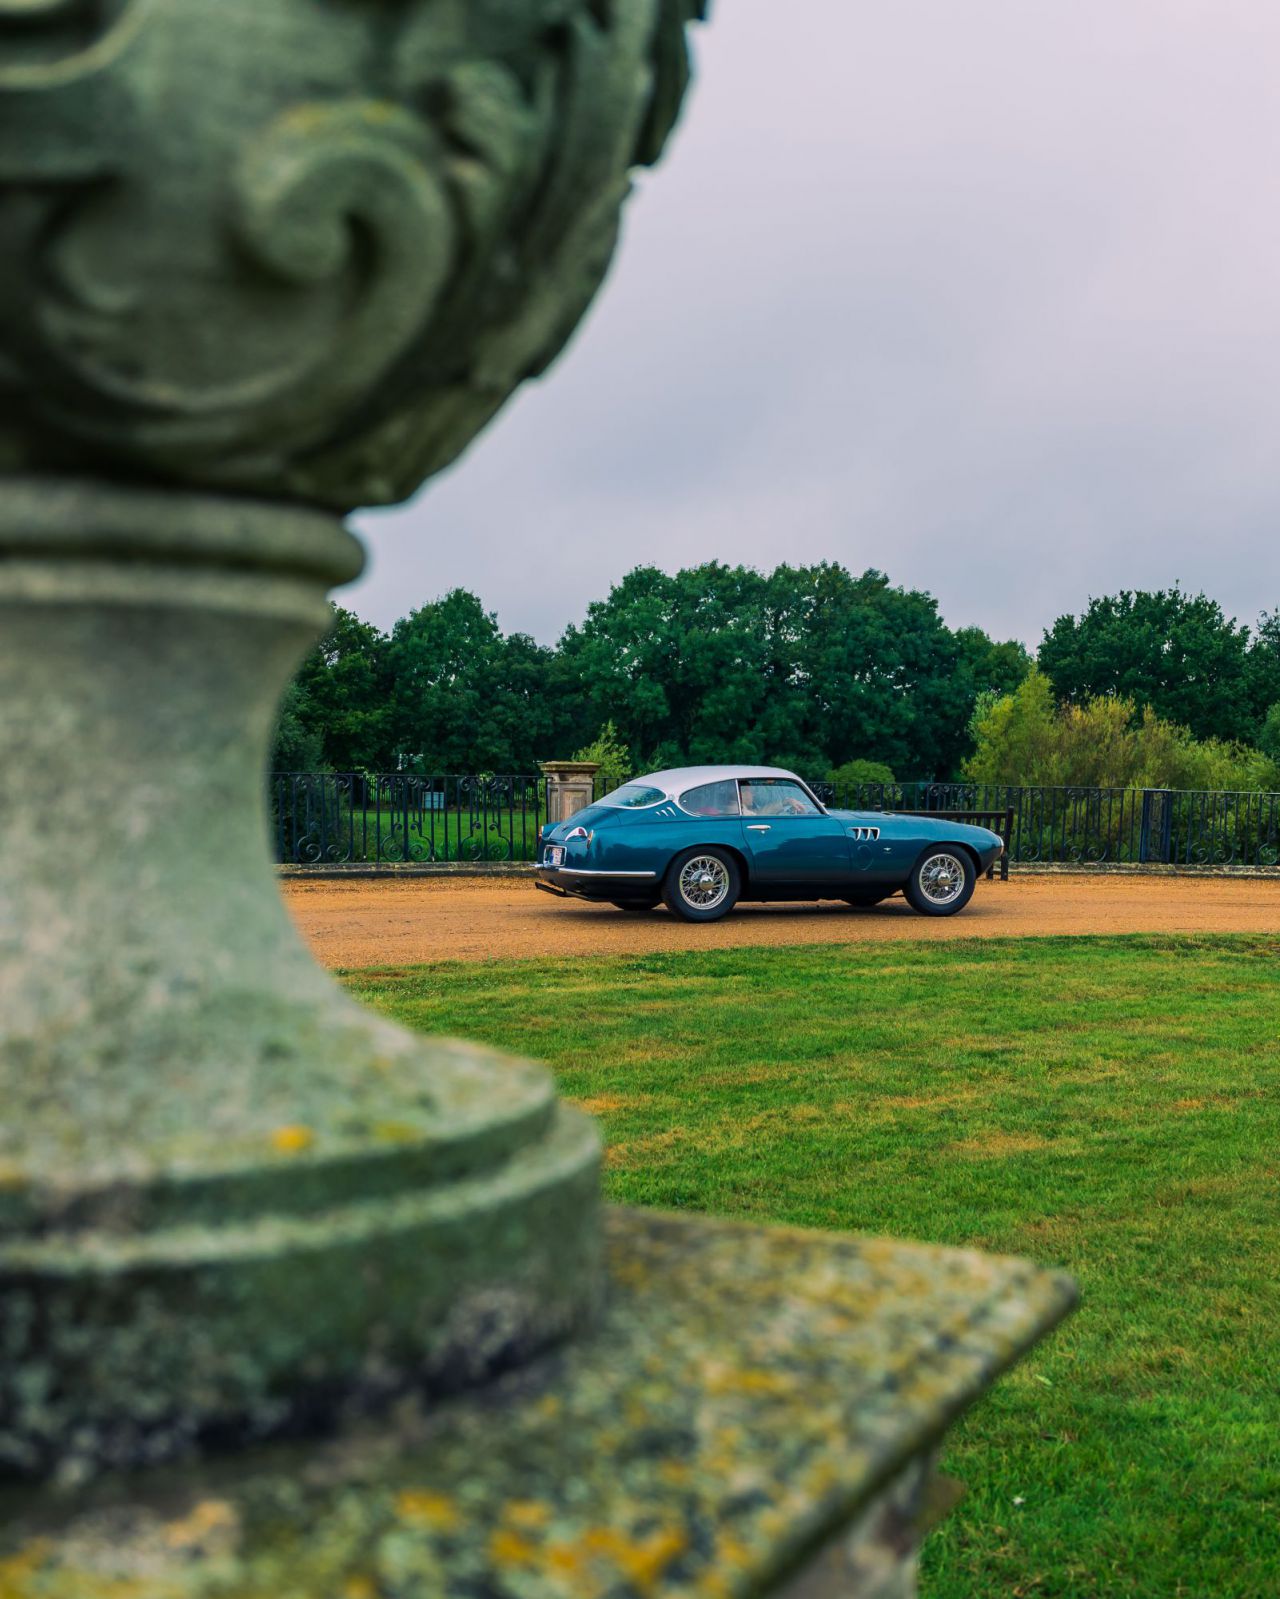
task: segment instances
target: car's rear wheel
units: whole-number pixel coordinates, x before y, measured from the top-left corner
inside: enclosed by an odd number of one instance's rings
[[[614,907],[622,911],[634,913],[645,913],[653,911],[660,901],[659,897],[631,900],[617,900],[611,901]]]
[[[871,908],[890,897],[896,890],[890,889],[880,891],[867,890],[858,894],[845,896],[845,902],[855,908]]]
[[[906,898],[917,912],[930,916],[946,916],[955,914],[966,906],[974,891],[976,876],[974,863],[965,850],[956,846],[941,846],[926,851],[915,864],[905,888]]]
[[[720,919],[732,909],[741,892],[741,875],[737,862],[731,853],[715,846],[688,850],[677,856],[669,868],[663,883],[663,899],[673,913],[688,921],[707,922]]]

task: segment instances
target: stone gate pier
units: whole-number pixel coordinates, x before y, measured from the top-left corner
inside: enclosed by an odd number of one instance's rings
[[[660,155],[688,83],[687,33],[701,0],[0,0],[0,1500],[2,1599],[572,1599],[910,1593],[917,1543],[938,1505],[930,1464],[950,1420],[1071,1308],[1071,1284],[1032,1265],[970,1252],[603,1209],[595,1125],[559,1101],[543,1068],[464,1044],[422,1040],[363,1010],[312,963],[281,907],[269,859],[261,780],[279,692],[327,620],[326,594],[358,573],[364,556],[341,520],[355,506],[397,501],[456,458],[517,387],[555,359],[605,276],[632,171]]]
[[[547,823],[554,824],[565,820],[592,803],[595,777],[600,768],[597,763],[586,761],[556,761],[542,763],[547,789]]]

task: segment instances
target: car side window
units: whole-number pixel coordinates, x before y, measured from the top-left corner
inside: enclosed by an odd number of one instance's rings
[[[740,814],[738,784],[731,779],[704,784],[686,791],[679,798],[680,807],[690,814],[702,817],[735,817]]]
[[[742,810],[744,815],[767,816],[814,816],[822,814],[820,809],[807,792],[796,783],[785,779],[754,779],[740,782]]]

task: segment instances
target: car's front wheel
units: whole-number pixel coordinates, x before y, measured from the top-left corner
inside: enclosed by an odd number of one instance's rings
[[[976,881],[976,871],[972,860],[962,847],[944,846],[926,851],[916,863],[905,887],[906,898],[917,912],[930,916],[949,916],[961,911],[972,897]]]
[[[742,876],[732,853],[713,847],[689,849],[676,857],[669,868],[663,883],[663,899],[673,913],[688,921],[703,922],[718,920],[732,909],[740,894]]]

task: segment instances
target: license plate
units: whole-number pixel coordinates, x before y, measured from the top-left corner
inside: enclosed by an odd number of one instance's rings
[[[543,863],[550,867],[557,868],[561,866],[564,858],[564,848],[560,846],[549,846],[546,851]]]

